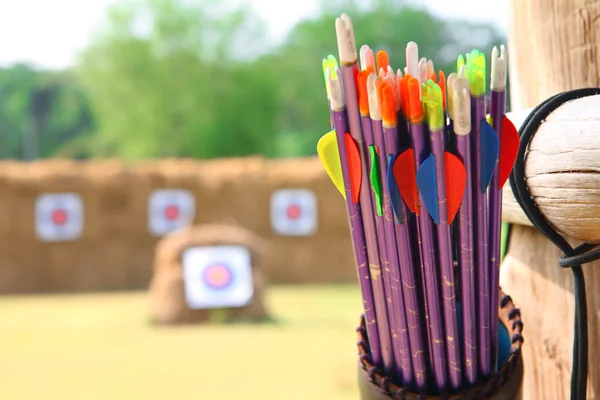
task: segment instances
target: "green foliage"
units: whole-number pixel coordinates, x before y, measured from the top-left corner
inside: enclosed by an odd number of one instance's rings
[[[128,159],[151,157],[186,156],[205,158],[220,156],[239,156],[255,153],[268,155],[272,153],[272,142],[277,132],[276,121],[278,110],[276,83],[251,63],[237,60],[233,51],[239,43],[241,27],[252,26],[252,15],[238,11],[213,20],[207,8],[189,6],[176,0],[154,0],[143,3],[127,3],[113,8],[109,16],[107,34],[99,37],[83,55],[79,71],[92,100],[99,125],[94,140],[94,147],[98,156],[117,156]],[[141,34],[134,31],[142,14],[149,27],[149,31]]]
[[[334,20],[341,12],[348,12],[353,19],[358,47],[366,43],[376,50],[387,50],[393,67],[405,65],[405,45],[412,40],[419,44],[420,55],[434,60],[447,74],[455,70],[456,56],[475,47],[487,53],[504,39],[492,27],[440,19],[410,2],[331,0],[323,4],[322,14],[316,18],[300,22],[276,48],[264,32],[264,23],[246,7],[234,8],[218,0],[132,0],[120,2],[109,9],[104,26],[81,55],[75,73],[35,71],[23,65],[0,71],[0,157],[118,157],[131,160],[154,157],[188,157],[207,158],[259,154],[270,157],[314,156],[318,139],[331,128],[321,66],[322,59],[331,53],[337,56]]]
[[[93,121],[87,98],[68,71],[59,73],[35,70],[25,65],[17,65],[7,69],[0,69],[0,141],[0,158],[26,158],[48,157],[56,155],[57,151],[71,142],[89,134],[93,128]]]

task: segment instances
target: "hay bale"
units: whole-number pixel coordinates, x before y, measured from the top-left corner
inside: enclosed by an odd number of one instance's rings
[[[284,283],[315,283],[356,282],[356,273],[345,205],[343,198],[330,180],[317,157],[267,161],[265,167],[265,200],[260,204],[255,205],[255,209],[270,209],[270,196],[278,189],[308,189],[317,196],[317,230],[312,236],[281,236],[272,230],[268,210],[264,225],[257,227],[257,233],[268,240],[271,245],[264,264],[265,272],[273,282]]]
[[[253,299],[247,306],[227,309],[226,314],[226,321],[245,320],[258,321],[266,319],[268,315],[263,298],[267,283],[261,268],[260,262],[265,246],[261,239],[246,229],[231,225],[205,225],[183,229],[161,239],[156,247],[154,266],[154,273],[149,290],[151,309],[156,322],[160,324],[178,324],[204,322],[210,321],[214,311],[205,309],[192,309],[187,305],[185,296],[182,259],[182,255],[185,250],[192,247],[226,245],[240,245],[245,247],[250,251],[254,290]]]

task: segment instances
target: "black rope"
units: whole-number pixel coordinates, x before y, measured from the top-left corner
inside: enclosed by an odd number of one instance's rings
[[[600,94],[600,89],[594,88],[586,88],[560,93],[550,98],[541,104],[532,111],[522,125],[519,131],[521,141],[516,161],[510,179],[511,188],[517,201],[533,225],[562,251],[563,255],[559,261],[559,266],[572,269],[574,286],[575,306],[573,352],[573,364],[571,376],[571,400],[585,400],[587,388],[588,354],[587,306],[585,287],[585,281],[581,265],[600,259],[600,249],[595,248],[599,245],[586,243],[574,248],[551,226],[538,209],[527,187],[525,176],[525,157],[530,143],[536,132],[547,116],[566,102],[585,97]]]

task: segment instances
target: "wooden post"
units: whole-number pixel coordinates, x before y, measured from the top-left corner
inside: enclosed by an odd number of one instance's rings
[[[513,297],[527,324],[525,330],[528,339],[523,348],[525,370],[524,399],[569,399],[573,332],[573,293],[571,272],[559,267],[557,261],[560,253],[546,238],[529,226],[511,198],[507,195],[504,219],[523,224],[514,227],[511,244],[501,272],[501,287]],[[511,0],[512,12],[508,46],[513,109],[533,107],[556,93],[578,88],[599,86],[600,0]],[[541,128],[532,144],[533,152],[527,156],[526,167],[527,182],[541,211],[559,231],[571,238],[600,242],[600,175],[600,139],[600,107],[590,110],[571,108],[569,114],[558,109]],[[590,354],[588,399],[600,395],[600,363],[596,362],[600,344],[600,270],[600,262],[584,265],[587,288]],[[595,102],[600,105],[599,99],[587,99],[588,104]],[[583,113],[591,119],[583,122]]]

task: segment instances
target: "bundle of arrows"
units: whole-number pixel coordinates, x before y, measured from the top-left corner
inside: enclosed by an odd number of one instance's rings
[[[502,189],[513,167],[519,144],[518,131],[506,116],[507,55],[504,46],[492,50],[489,116],[486,110],[486,56],[477,50],[458,58],[456,71],[447,76],[441,71],[436,75],[432,61],[419,57],[417,43],[409,42],[406,48],[406,68],[394,72],[385,51],[375,52],[365,44],[357,53],[351,20],[345,13],[335,23],[340,63],[331,55],[322,61],[333,129],[319,140],[317,150],[325,169],[345,200],[362,298],[372,362],[397,383],[416,392],[429,394],[458,392],[488,379],[508,356],[498,342],[504,331],[498,321]]]

